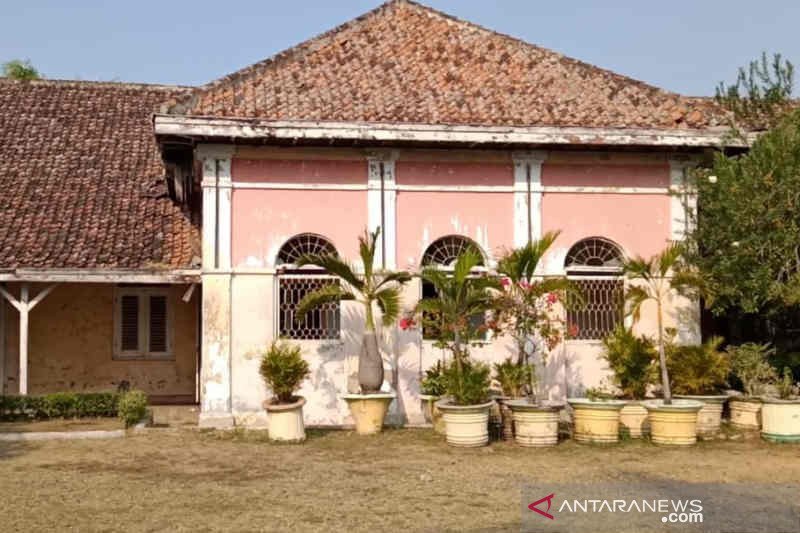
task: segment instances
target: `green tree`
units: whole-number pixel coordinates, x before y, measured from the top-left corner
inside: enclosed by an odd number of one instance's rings
[[[10,79],[25,81],[39,79],[42,77],[39,71],[33,66],[29,60],[24,60],[14,59],[3,64],[3,76]]]
[[[331,284],[307,294],[298,304],[297,321],[302,320],[309,311],[325,303],[347,300],[355,300],[362,304],[365,310],[365,332],[363,338],[363,348],[359,358],[358,377],[361,391],[366,393],[379,391],[384,379],[383,363],[376,333],[375,315],[376,307],[382,312],[382,324],[387,327],[394,324],[400,313],[401,286],[411,280],[411,275],[405,271],[391,272],[378,269],[375,265],[376,243],[380,233],[380,228],[370,234],[366,231],[359,238],[359,252],[362,264],[362,273],[358,273],[354,267],[347,261],[334,255],[307,254],[297,260],[297,266],[313,265],[323,268],[326,272],[339,278],[341,283]]]

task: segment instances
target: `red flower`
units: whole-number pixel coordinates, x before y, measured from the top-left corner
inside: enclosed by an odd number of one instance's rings
[[[550,304],[554,304],[559,301],[558,300],[558,296],[556,293],[552,292],[547,294],[547,303]]]
[[[578,325],[573,323],[568,326],[568,336],[573,338],[577,336],[580,330],[579,329]]]
[[[400,319],[399,324],[400,329],[404,330],[404,331],[409,329],[415,326],[416,324],[413,318],[404,318]]]

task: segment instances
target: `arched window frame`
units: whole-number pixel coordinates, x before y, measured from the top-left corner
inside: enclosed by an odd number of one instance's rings
[[[609,239],[595,236],[582,239],[574,244],[566,254],[564,266],[567,277],[578,286],[583,294],[584,304],[582,308],[567,311],[567,323],[578,327],[578,332],[573,341],[594,342],[600,341],[613,330],[616,325],[624,322],[624,295],[625,285],[622,268],[625,256],[621,247]]]
[[[294,317],[297,305],[305,295],[328,284],[339,283],[339,279],[326,273],[322,268],[312,265],[298,267],[293,261],[307,253],[339,255],[331,240],[314,233],[302,233],[294,236],[283,243],[276,256],[276,281],[275,300],[276,318],[275,322],[276,334],[281,337],[297,340],[326,340],[339,339],[341,334],[341,321],[340,302],[325,304],[309,312],[303,323],[296,323]]]
[[[475,241],[468,237],[456,234],[450,234],[438,238],[430,243],[423,252],[420,264],[421,268],[433,267],[447,273],[452,273],[457,256],[470,247],[477,251],[481,258],[481,264],[472,269],[472,274],[478,276],[488,272],[487,263],[487,255]],[[420,299],[435,297],[435,294],[429,294],[429,291],[435,291],[432,287],[426,286],[424,281],[420,285]],[[423,326],[422,331],[423,340],[436,340],[436,337],[427,336]],[[437,246],[441,246],[449,249],[446,254],[433,248]],[[491,340],[491,332],[487,331],[482,341],[487,342]],[[459,244],[454,246],[453,242],[458,240]],[[447,263],[441,262],[442,259],[446,259]]]

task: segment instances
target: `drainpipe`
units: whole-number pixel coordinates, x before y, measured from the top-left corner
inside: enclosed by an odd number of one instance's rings
[[[381,263],[382,269],[386,270],[386,253],[385,222],[385,168],[384,163],[382,160],[379,165],[380,173],[380,207],[381,205],[380,220],[381,236],[380,240],[381,244]]]

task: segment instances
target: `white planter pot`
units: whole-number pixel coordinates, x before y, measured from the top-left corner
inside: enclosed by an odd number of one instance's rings
[[[731,424],[735,427],[746,430],[759,430],[761,427],[761,415],[762,403],[760,399],[740,399],[735,397],[730,399],[730,408]]]
[[[761,433],[763,438],[775,442],[791,442],[800,443],[800,399],[787,400],[764,398],[761,414],[762,422],[762,428]]]
[[[720,432],[722,415],[724,404],[730,398],[726,395],[675,395],[675,398],[692,400],[702,402],[703,406],[698,413],[697,422],[697,435],[701,437],[712,437],[716,435]]]
[[[539,404],[531,403],[525,399],[506,400],[505,404],[511,409],[515,428],[514,437],[517,444],[526,447],[544,447],[557,445],[558,439],[558,427],[560,412],[563,408],[563,404]]]
[[[300,442],[304,441],[306,437],[304,429],[303,412],[303,406],[306,402],[305,398],[301,397],[297,397],[295,402],[288,404],[282,404],[267,402],[263,405],[268,414],[268,431],[270,440],[289,442]]]
[[[396,397],[394,393],[373,393],[369,394],[347,394],[342,397],[347,402],[354,420],[357,434],[364,435],[368,435],[380,432],[382,429],[385,417],[388,411],[389,406]]]
[[[630,438],[640,439],[649,434],[650,430],[648,411],[642,406],[640,401],[627,401],[626,405],[620,410],[620,422],[621,430],[627,433]]]
[[[438,396],[432,395],[420,394],[420,397],[423,414],[426,422],[431,424],[435,432],[439,434],[445,434],[445,424],[441,413],[435,403],[442,399]]]
[[[489,440],[488,427],[489,411],[496,402],[490,401],[480,405],[461,406],[453,404],[452,400],[444,399],[436,403],[436,407],[443,413],[446,429],[446,440],[449,445],[459,447],[477,447],[487,445]]]

